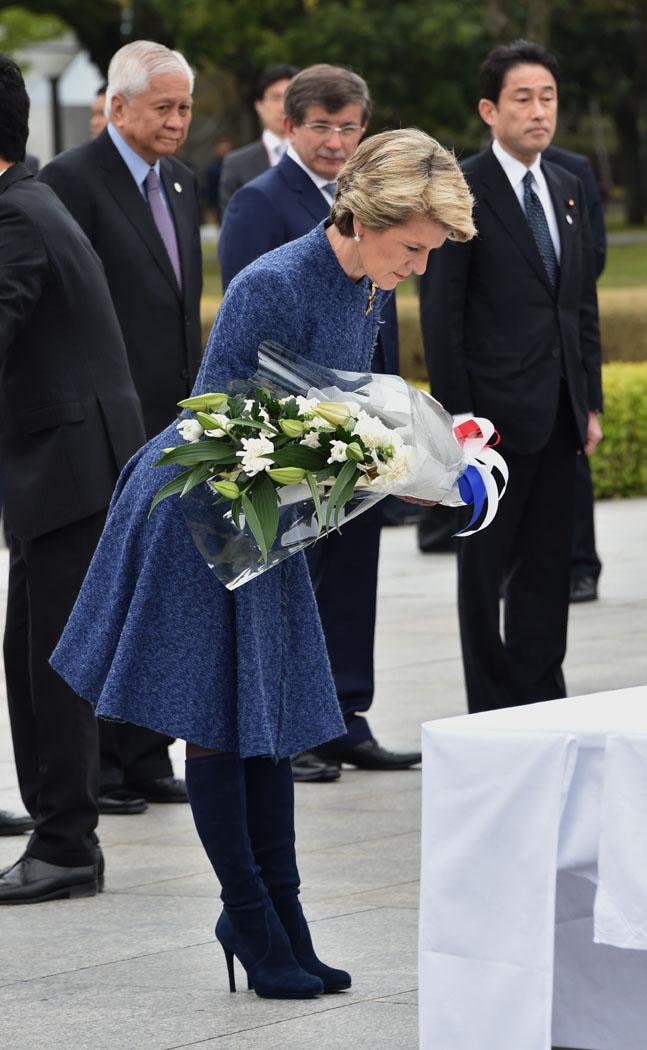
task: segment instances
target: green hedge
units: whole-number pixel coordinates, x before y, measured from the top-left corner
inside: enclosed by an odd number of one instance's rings
[[[647,363],[612,362],[603,365],[603,381],[605,409],[601,422],[605,437],[590,457],[595,493],[598,498],[637,496],[647,495]]]
[[[647,289],[616,289],[600,290],[599,297],[603,361],[647,361]],[[401,373],[416,380],[425,380],[426,376],[417,298],[413,296],[399,296],[397,307],[398,311]]]

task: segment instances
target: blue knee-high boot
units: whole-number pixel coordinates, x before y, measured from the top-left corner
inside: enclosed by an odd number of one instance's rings
[[[231,991],[235,991],[233,956],[237,957],[247,972],[249,985],[259,996],[269,998],[310,998],[323,991],[322,982],[299,965],[258,871],[251,848],[246,820],[245,781],[242,761],[238,755],[226,753],[188,759],[186,763],[186,783],[195,825],[204,848],[222,887],[221,897],[224,909],[217,923],[215,933],[225,953]]]
[[[335,992],[349,988],[351,984],[350,974],[343,970],[330,967],[321,962],[315,953],[307,923],[298,897],[300,882],[296,859],[294,823],[294,789],[291,767],[288,758],[277,763],[269,758],[251,758],[244,761],[245,771],[247,807],[247,821],[253,853],[264,884],[267,888],[279,918],[288,935],[295,956],[300,965],[323,982],[324,992]]]

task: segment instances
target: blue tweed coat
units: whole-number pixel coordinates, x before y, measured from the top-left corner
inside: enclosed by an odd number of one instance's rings
[[[136,723],[209,748],[238,751],[243,757],[258,755],[286,756],[329,740],[344,731],[305,557],[299,553],[231,593],[210,571],[195,547],[176,496],[166,499],[148,516],[153,495],[179,468],[152,468],[162,449],[179,443],[175,422],[131,458],[118,481],[103,534],[67,626],[51,659],[52,666],[78,694],[94,703],[99,716]],[[257,259],[231,282],[212,331],[193,393],[224,389],[230,380],[250,377],[258,367],[257,347],[269,338],[323,364],[348,370],[369,370],[385,293],[378,293],[374,311],[365,316],[369,290],[366,278],[354,283],[340,268],[321,224],[308,234]],[[339,601],[352,601],[352,579],[339,579]]]

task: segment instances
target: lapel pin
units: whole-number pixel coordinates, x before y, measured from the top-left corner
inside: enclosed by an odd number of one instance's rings
[[[178,193],[182,193],[182,187],[180,183],[176,181],[173,185],[176,192]]]
[[[573,220],[570,214],[567,213],[565,217],[566,221],[569,225],[572,225],[573,224]]]

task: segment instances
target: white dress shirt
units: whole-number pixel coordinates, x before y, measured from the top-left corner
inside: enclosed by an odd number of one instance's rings
[[[333,204],[333,197],[328,190],[324,190],[323,187],[328,186],[332,180],[326,178],[317,174],[307,167],[291,144],[287,148],[287,155],[300,167],[304,170],[318,188],[329,205]]]
[[[523,198],[524,194],[524,187],[523,180],[529,169],[533,175],[532,191],[536,193],[542,203],[558,263],[560,262],[561,246],[557,221],[553,204],[545,177],[541,169],[541,154],[538,155],[534,163],[529,167],[506,151],[495,138],[492,147],[495,156],[501,165],[519,201],[521,207],[525,214]]]
[[[285,139],[280,138],[267,128],[262,131],[262,141],[267,153],[270,162],[270,166],[275,166],[280,160],[287,148],[287,143]]]

